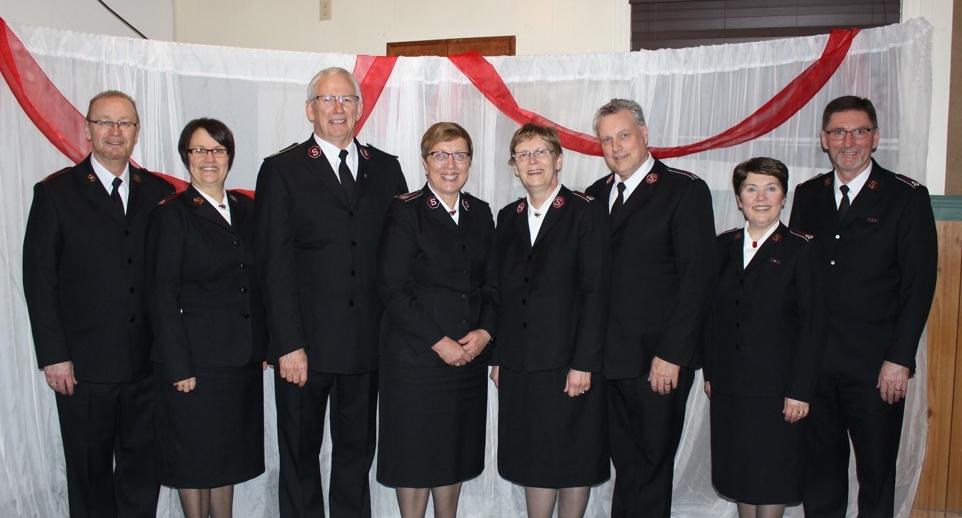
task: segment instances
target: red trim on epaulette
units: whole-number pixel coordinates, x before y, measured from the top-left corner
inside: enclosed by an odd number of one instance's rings
[[[911,186],[913,189],[921,186],[921,184],[915,180],[906,176],[899,174],[895,174],[896,178]]]
[[[725,231],[718,235],[723,235],[728,234],[734,232],[743,230],[743,228],[741,227],[736,227]]]
[[[164,205],[175,198],[181,194],[179,193],[174,193],[169,195],[163,199],[157,204],[159,205]]]
[[[46,182],[62,175],[72,170],[74,166],[69,166],[60,170],[49,175],[42,180],[41,179],[41,183],[46,183]]]
[[[790,232],[795,235],[804,239],[807,241],[809,241],[813,240],[815,236],[811,234],[809,234],[803,231],[791,229]]]
[[[396,198],[402,201],[406,202],[416,198],[422,195],[422,190],[414,191],[396,196]]]
[[[685,176],[692,180],[698,180],[701,178],[696,175],[690,172],[682,170],[669,167],[668,171]]]
[[[241,196],[253,200],[253,196],[249,195],[245,190],[234,189],[232,190],[227,190],[228,195],[231,196],[231,200],[236,202],[237,200],[236,196]]]
[[[585,194],[585,193],[577,191],[572,191],[572,193],[576,196],[585,200],[586,201],[592,201],[595,199],[593,196]]]
[[[606,181],[606,185],[609,185],[613,183],[614,177],[615,176],[614,173],[611,173]]]
[[[299,145],[297,142],[295,142],[287,147],[280,150],[268,156],[267,158],[270,158],[276,156],[293,149]]]

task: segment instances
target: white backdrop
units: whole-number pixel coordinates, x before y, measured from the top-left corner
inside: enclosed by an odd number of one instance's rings
[[[150,169],[187,179],[175,149],[180,130],[188,120],[202,116],[218,117],[233,129],[238,149],[228,187],[253,189],[260,159],[292,143],[305,140],[312,130],[303,109],[307,81],[321,68],[336,65],[353,70],[356,56],[251,50],[136,40],[9,24],[51,80],[82,113],[90,97],[103,89],[120,89],[137,98],[143,125],[133,159]],[[647,111],[652,147],[672,147],[703,140],[731,127],[759,108],[821,55],[826,35],[766,42],[650,52],[489,58],[521,106],[574,130],[590,134],[593,111],[614,96],[637,99]],[[5,83],[0,85],[0,358],[0,509],[0,516],[49,517],[67,515],[65,477],[54,397],[37,369],[21,283],[21,245],[34,182],[71,163],[33,126]],[[915,20],[859,33],[839,70],[815,98],[775,131],[748,143],[667,161],[670,165],[696,172],[710,184],[718,232],[742,224],[731,193],[730,176],[734,164],[754,156],[773,156],[789,165],[792,186],[831,167],[817,141],[823,105],[842,94],[869,96],[878,108],[882,140],[875,156],[881,164],[925,183],[931,91],[931,28],[925,21]],[[446,119],[462,124],[475,140],[475,158],[466,190],[488,201],[495,210],[524,193],[507,164],[509,138],[519,125],[498,111],[447,58],[401,58],[359,138],[398,156],[412,190],[425,182],[417,154],[421,134],[432,123]],[[707,400],[696,382],[676,466],[674,517],[735,517],[734,505],[718,498],[710,485]],[[491,386],[486,472],[464,485],[460,517],[524,517],[522,490],[499,479],[496,468],[497,396]],[[926,432],[925,353],[921,348],[917,380],[912,382],[897,484],[898,516],[907,516],[923,459]],[[276,517],[277,452],[271,377],[265,377],[267,474],[237,487],[234,510],[239,517]],[[601,158],[566,151],[561,182],[580,190],[607,172]],[[376,517],[398,517],[393,491],[372,481]],[[600,517],[609,514],[611,482],[594,489],[587,516]],[[175,490],[163,488],[158,516],[181,517]],[[789,516],[801,516],[800,508],[790,508]],[[854,516],[854,491],[849,515]]]

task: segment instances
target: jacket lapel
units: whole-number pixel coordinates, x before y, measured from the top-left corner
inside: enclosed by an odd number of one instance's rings
[[[514,221],[515,228],[518,235],[527,250],[532,247],[529,224],[528,226],[528,203],[526,198],[523,198],[517,206]]]
[[[782,241],[786,238],[787,228],[779,222],[777,228],[761,246],[745,269],[746,274],[764,264],[771,262],[779,265],[781,261],[778,256],[778,252],[782,247]]]
[[[871,210],[879,201],[879,191],[884,188],[883,182],[884,180],[878,173],[879,166],[873,163],[872,171],[868,179],[852,202],[850,208],[840,224],[845,225],[860,219],[864,219],[865,214]]]
[[[211,203],[199,193],[193,185],[190,185],[185,192],[189,207],[192,206],[198,215],[233,233],[233,229],[231,226]],[[224,201],[229,203],[229,199]],[[233,211],[231,216],[234,217]]]
[[[422,191],[426,195],[423,202],[428,216],[438,222],[445,228],[453,232],[459,232],[458,226],[454,221],[450,214],[446,210],[437,196],[430,190],[429,186],[425,184]]]
[[[94,205],[107,213],[117,221],[122,224],[126,224],[126,217],[118,209],[110,198],[110,194],[99,180],[90,163],[93,158],[89,155],[77,170],[77,179],[84,196]],[[134,190],[128,185],[129,192],[132,196]]]
[[[552,200],[550,208],[546,212],[541,226],[533,247],[537,247],[551,229],[561,218],[569,200],[571,193],[566,187],[562,186],[557,196]]]
[[[623,207],[612,220],[612,231],[616,230],[632,213],[640,209],[656,190],[663,174],[665,166],[656,160],[654,168],[646,175],[624,203]]]

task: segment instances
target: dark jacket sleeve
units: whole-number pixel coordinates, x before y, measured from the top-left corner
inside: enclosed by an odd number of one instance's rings
[[[580,277],[579,318],[575,340],[572,368],[584,372],[598,372],[603,371],[605,334],[610,300],[610,258],[611,254],[608,227],[605,220],[604,203],[595,199],[586,207],[578,229],[578,261]]]
[[[799,331],[799,336],[792,364],[793,368],[790,375],[786,389],[786,397],[800,401],[811,402],[818,376],[822,355],[826,344],[828,329],[827,324],[828,308],[825,302],[827,298],[827,278],[828,274],[817,250],[820,245],[816,242],[808,242],[801,248],[796,265],[796,284]]]
[[[33,334],[39,368],[71,360],[65,338],[60,309],[58,285],[58,267],[61,253],[60,222],[55,204],[43,183],[37,183],[34,189],[34,196],[27,223],[23,249],[23,275],[24,291]]]
[[[183,264],[189,226],[184,212],[173,206],[161,205],[151,213],[148,224],[146,244],[146,276],[147,300],[154,340],[152,359],[164,365],[171,378],[165,381],[173,383],[195,377],[190,345],[182,316],[180,299],[183,282]]]
[[[702,335],[706,315],[711,302],[711,296],[717,274],[715,232],[711,196],[706,183],[698,179],[682,194],[682,198],[671,216],[671,241],[674,247],[674,257],[676,268],[680,276],[678,288],[678,303],[672,315],[656,354],[660,358],[673,364],[683,366],[691,366],[701,357]]]

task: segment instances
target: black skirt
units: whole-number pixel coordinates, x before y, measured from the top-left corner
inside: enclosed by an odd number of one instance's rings
[[[179,392],[171,383],[155,382],[158,399],[156,417],[159,451],[159,478],[162,485],[178,488],[211,488],[240,483],[256,477],[265,471],[264,454],[264,429],[263,378],[261,362],[239,367],[196,368],[197,387],[188,393]],[[158,380],[169,379],[162,366],[158,366]]]
[[[499,378],[498,470],[501,476],[511,482],[530,487],[557,488],[592,486],[610,478],[610,460],[604,379],[596,373],[592,377],[591,388],[585,394],[572,398],[563,391],[570,368],[538,372],[514,371],[501,367]]]
[[[464,481],[478,476],[484,468],[487,398],[487,366],[483,364],[470,364],[464,367],[427,367],[403,363],[381,357],[379,373],[380,396],[377,475],[378,482],[391,487],[426,488],[444,486]]]
[[[719,494],[739,502],[758,505],[795,503],[801,501],[805,469],[805,419],[793,424],[787,423],[782,413],[784,406],[784,397],[750,397],[726,395],[713,391],[710,406],[712,482]]]

